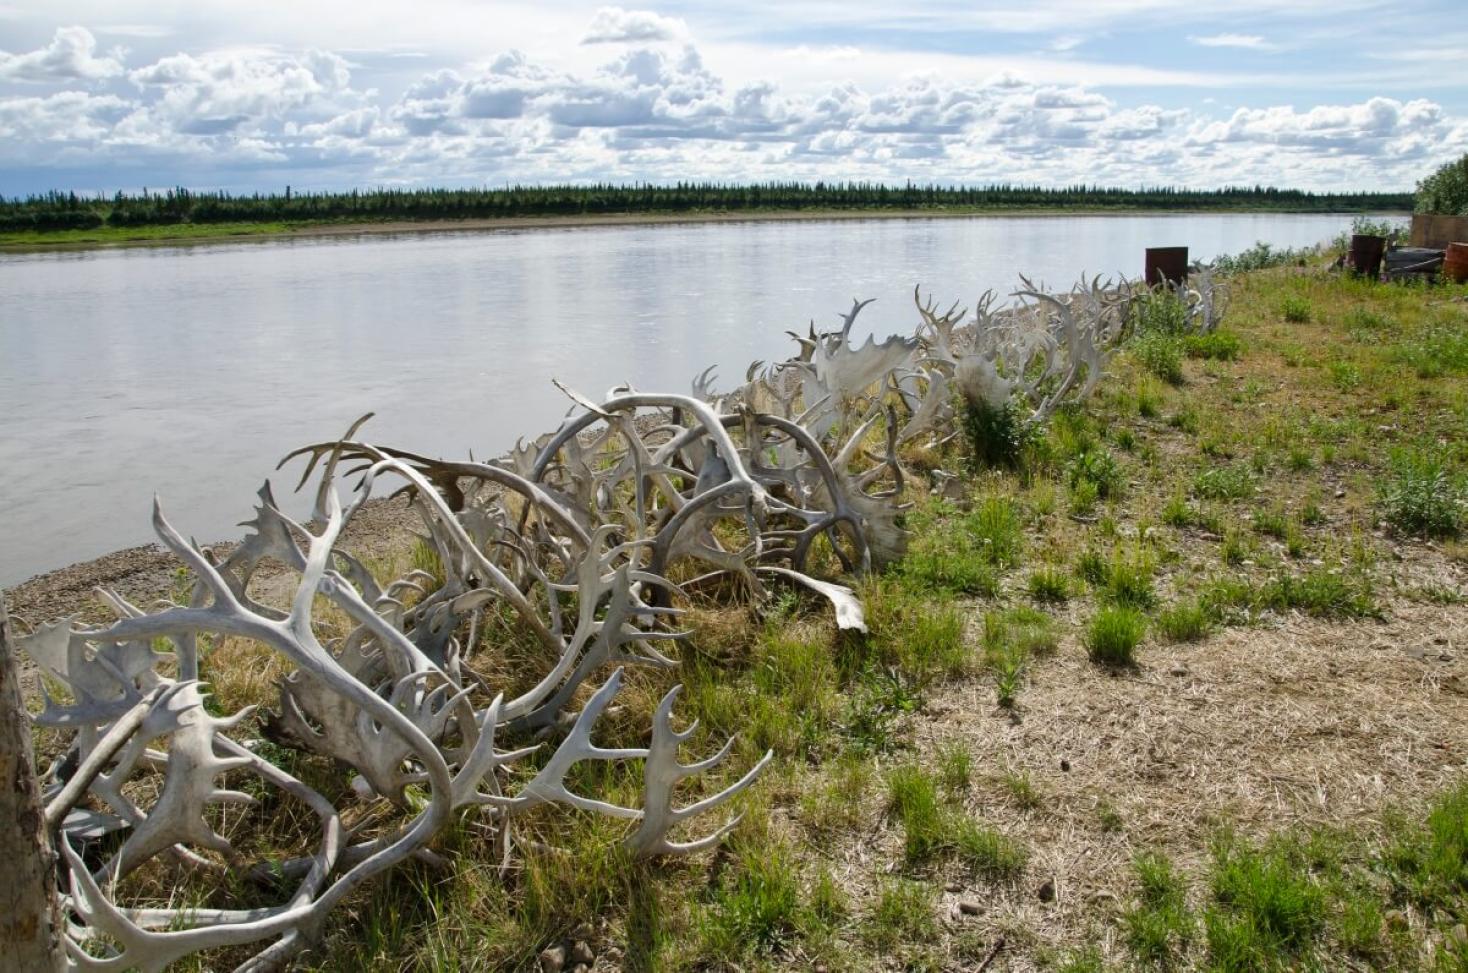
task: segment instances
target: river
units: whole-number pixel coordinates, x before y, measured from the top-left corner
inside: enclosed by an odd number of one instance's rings
[[[742,380],[748,362],[792,353],[785,330],[832,325],[854,297],[878,299],[860,318],[854,334],[910,332],[916,323],[910,292],[919,283],[941,302],[971,301],[988,287],[1007,295],[1021,274],[1066,289],[1083,272],[1140,274],[1144,247],[1189,245],[1194,260],[1243,250],[1260,239],[1280,247],[1313,244],[1349,228],[1348,215],[1188,215],[1173,216],[998,217],[640,225],[463,233],[369,235],[0,255],[0,585],[153,538],[148,514],[156,491],[177,528],[204,541],[237,536],[261,482],[272,475],[282,496],[295,478],[273,473],[277,459],[294,446],[337,436],[361,413],[377,412],[361,435],[372,441],[450,457],[497,455],[517,440],[553,428],[570,405],[551,377],[593,397],[624,381],[646,390],[687,391],[694,373],[716,364],[725,388]]]

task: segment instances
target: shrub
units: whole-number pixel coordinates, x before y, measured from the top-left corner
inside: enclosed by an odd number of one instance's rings
[[[1430,455],[1419,453],[1403,453],[1394,458],[1392,475],[1379,489],[1379,501],[1385,521],[1398,533],[1436,538],[1457,536],[1464,526],[1468,495],[1461,484],[1455,483],[1440,460]]]
[[[1147,332],[1139,335],[1131,344],[1132,352],[1148,371],[1172,385],[1181,385],[1184,380],[1182,365],[1184,342],[1179,336],[1162,332]]]
[[[1160,288],[1146,294],[1134,302],[1131,309],[1131,322],[1134,333],[1140,336],[1153,335],[1183,335],[1188,329],[1187,305],[1170,289]]]
[[[1146,622],[1144,616],[1134,608],[1123,604],[1102,608],[1095,616],[1088,627],[1084,640],[1091,661],[1114,668],[1135,665],[1135,651],[1145,634]]]
[[[961,413],[964,439],[968,446],[970,462],[977,469],[1019,466],[1026,445],[1033,437],[1033,430],[1013,401],[998,407],[965,399]]]
[[[1307,323],[1311,318],[1313,309],[1309,300],[1299,296],[1289,296],[1281,303],[1281,313],[1285,321],[1292,323]]]
[[[1446,164],[1418,184],[1414,208],[1416,212],[1445,215],[1468,215],[1468,153],[1457,160]]]

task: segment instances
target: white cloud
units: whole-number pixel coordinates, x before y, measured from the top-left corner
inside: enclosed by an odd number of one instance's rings
[[[282,118],[288,113],[315,105],[337,107],[332,98],[349,92],[350,72],[345,61],[334,53],[315,51],[289,55],[264,50],[243,49],[213,52],[196,57],[183,53],[164,58],[153,64],[130,72],[127,78],[140,88],[157,90],[162,95],[152,107],[155,116],[181,132],[204,135],[232,132],[249,123]]]
[[[1279,49],[1278,45],[1268,42],[1263,36],[1232,33],[1220,33],[1206,36],[1189,36],[1188,40],[1193,44],[1206,47],[1246,49],[1262,51],[1274,51]]]
[[[91,32],[80,26],[58,28],[49,44],[44,48],[21,54],[10,54],[0,50],[0,79],[33,82],[56,82],[99,80],[119,76],[125,70],[120,60],[115,56],[96,57],[96,41]]]
[[[618,7],[601,7],[596,13],[586,32],[581,39],[582,44],[647,42],[673,40],[687,35],[687,25],[680,19],[662,16],[652,11],[638,10],[631,11]]]
[[[194,172],[201,185],[215,183],[212,172],[300,172],[291,181],[336,186],[412,182],[444,184],[510,181],[728,179],[862,179],[898,181],[1220,185],[1258,182],[1314,188],[1411,186],[1431,164],[1468,149],[1468,122],[1430,100],[1375,97],[1328,105],[1182,109],[1129,101],[1077,80],[1017,63],[984,74],[951,72],[946,62],[895,80],[837,80],[848,63],[867,60],[834,53],[821,88],[784,85],[777,71],[735,80],[711,67],[697,46],[657,42],[612,48],[603,64],[570,69],[517,51],[454,67],[401,65],[401,82],[388,97],[358,83],[357,70],[335,52],[242,48],[173,54],[131,71],[108,91],[68,91],[42,98],[0,96],[0,162],[63,167],[84,156],[94,167],[117,161]]]

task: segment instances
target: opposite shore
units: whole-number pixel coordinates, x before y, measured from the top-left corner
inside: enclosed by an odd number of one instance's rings
[[[467,233],[681,224],[719,224],[761,222],[807,222],[861,220],[909,220],[989,218],[1134,217],[1138,216],[1185,217],[1201,215],[1261,215],[1283,213],[1334,214],[1307,209],[1263,208],[1158,209],[1145,207],[983,208],[954,208],[934,209],[836,209],[602,214],[360,222],[187,223],[140,227],[104,227],[95,229],[13,233],[0,233],[0,254],[143,246],[174,246],[186,244],[393,234]],[[1344,211],[1337,215],[1349,217],[1361,214]],[[1377,215],[1408,215],[1405,211]]]

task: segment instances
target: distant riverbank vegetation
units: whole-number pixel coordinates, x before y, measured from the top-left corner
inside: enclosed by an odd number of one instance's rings
[[[1257,186],[1204,190],[1173,188],[1114,189],[1084,186],[1058,188],[1012,185],[953,187],[846,182],[730,184],[688,182],[673,184],[511,186],[497,189],[379,189],[342,192],[294,192],[288,187],[283,194],[200,192],[179,187],[159,192],[89,196],[67,191],[0,199],[0,233],[36,233],[197,225],[284,223],[342,223],[645,214],[652,215],[851,211],[1225,211],[1347,212],[1412,210],[1412,193],[1317,193]]]

